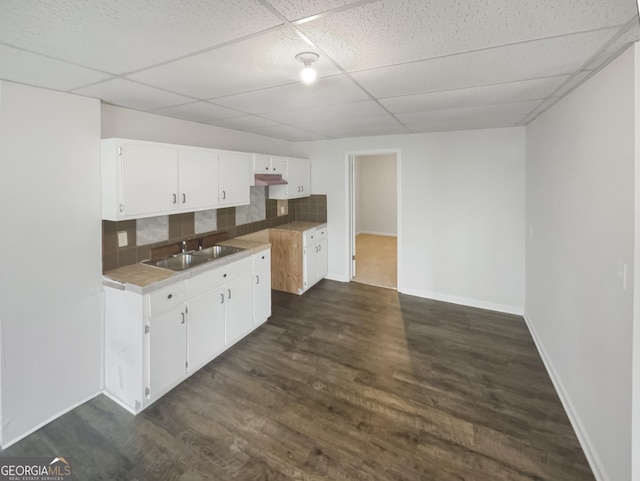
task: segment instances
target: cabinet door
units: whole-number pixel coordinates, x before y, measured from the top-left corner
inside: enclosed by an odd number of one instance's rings
[[[178,156],[176,148],[161,145],[133,144],[123,144],[121,160],[121,203],[120,210],[123,216],[146,216],[168,212],[177,209],[178,205],[177,177],[178,173]]]
[[[187,346],[185,305],[170,310],[153,318],[149,322],[149,385],[150,395],[152,399],[164,391],[170,386],[182,378],[186,374]]]
[[[254,324],[260,324],[267,320],[271,315],[271,281],[270,268],[264,267],[254,271],[253,278],[254,306],[254,311],[253,320]]]
[[[307,245],[304,249],[303,274],[303,287],[302,291],[305,291],[317,282],[317,271],[318,249],[318,244],[314,245]]]
[[[319,251],[317,255],[317,281],[325,278],[328,272],[328,254],[327,249],[328,243],[327,239],[322,239],[318,245]]]
[[[226,321],[226,337],[227,345],[231,344],[242,337],[252,329],[253,325],[253,294],[252,275],[248,273],[230,282],[225,285]]]
[[[216,151],[179,149],[179,168],[178,172],[179,192],[179,209],[191,211],[207,208],[215,208],[218,202],[218,190],[219,186],[218,171],[218,156]]]
[[[286,175],[287,165],[287,158],[283,157],[277,157],[273,156],[275,157],[271,157],[271,173],[275,174],[279,174]]]
[[[253,172],[259,174],[265,174],[270,173],[271,169],[271,160],[270,156],[266,155],[258,154],[254,154]]]
[[[250,203],[250,186],[253,182],[251,168],[251,154],[227,152],[220,152],[219,157],[219,205],[245,205]]]
[[[205,293],[189,301],[188,306],[188,370],[192,372],[198,369],[216,355],[224,350],[225,342],[225,309],[224,288],[219,288]]]
[[[306,159],[289,159],[287,167],[288,194],[289,198],[310,197],[310,162]]]

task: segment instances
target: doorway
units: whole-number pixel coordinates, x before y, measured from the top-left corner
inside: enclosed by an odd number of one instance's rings
[[[357,153],[350,155],[351,190],[350,195],[351,213],[351,281],[388,288],[397,289],[398,283],[398,198],[398,173],[399,169],[398,152]]]

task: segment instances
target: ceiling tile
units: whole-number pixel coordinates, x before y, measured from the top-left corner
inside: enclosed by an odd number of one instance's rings
[[[309,0],[302,2],[298,0],[267,0],[271,5],[285,17],[290,21],[294,21],[327,12],[333,9],[342,7],[356,3],[360,4],[362,0]]]
[[[0,41],[12,45],[104,71],[119,74],[152,65],[279,25],[280,21],[256,0],[231,1],[221,0],[159,1],[121,1],[27,0],[3,0],[0,4]]]
[[[331,104],[364,100],[370,98],[360,88],[345,75],[338,75],[319,79],[312,85],[306,85],[301,82],[297,82],[282,86],[214,99],[215,103],[230,108],[254,114],[259,114]]]
[[[299,125],[301,127],[319,134],[334,138],[349,136],[353,133],[357,133],[356,136],[367,135],[372,135],[374,131],[381,134],[386,133],[408,133],[408,130],[402,125],[392,116],[387,114],[354,118],[342,118],[338,117],[320,122],[315,121]]]
[[[321,140],[326,139],[326,137],[318,134],[290,126],[282,125],[273,125],[275,126],[264,127],[250,130],[253,133],[266,136],[278,138],[294,142],[299,141],[304,141]]]
[[[118,78],[90,86],[75,90],[79,94],[99,98],[108,103],[120,106],[144,111],[155,110],[165,107],[193,102],[193,99],[143,85],[124,79]]]
[[[383,97],[484,85],[536,78],[564,75],[580,69],[584,63],[588,61],[594,51],[600,49],[617,30],[608,29],[599,31],[518,44],[400,65],[356,72],[350,75],[376,97]]]
[[[269,118],[284,123],[296,125],[304,125],[310,123],[323,122],[327,121],[331,122],[337,119],[348,119],[386,115],[385,110],[372,100],[368,100],[339,104],[325,105],[285,111],[264,114],[264,117]]]
[[[524,100],[543,99],[560,87],[570,76],[559,76],[540,79],[530,80],[461,89],[425,93],[381,99],[380,102],[390,111],[394,113],[415,112],[423,110],[442,110],[486,105],[498,103],[518,102]]]
[[[410,0],[406,1],[384,0],[322,17],[315,21],[302,24],[298,27],[320,48],[349,71],[377,67],[552,36],[624,24],[638,13],[634,0],[562,0],[486,0],[482,2],[470,2],[466,0]]]
[[[620,30],[619,35],[608,44],[605,49],[593,58],[586,67],[588,69],[595,69],[599,67],[626,48],[631,44],[640,40],[640,23],[636,16],[633,21]]]
[[[206,123],[222,127],[239,130],[246,130],[279,125],[279,122],[261,117],[251,115],[247,116],[237,117],[211,121]]]
[[[244,113],[222,107],[206,102],[195,102],[192,103],[164,108],[152,111],[154,113],[196,122],[208,123],[217,120],[227,118],[237,117],[245,115]]]
[[[464,130],[470,130],[496,128],[512,127],[516,125],[514,119],[506,117],[504,118],[498,117],[493,118],[480,118],[468,119],[446,120],[433,120],[411,125],[410,128],[412,133],[441,132]]]
[[[200,99],[207,99],[260,89],[299,81],[302,64],[295,59],[295,55],[310,48],[291,28],[268,32],[246,40],[127,76],[132,79],[154,86]],[[320,77],[338,74],[339,70],[326,58],[321,57],[314,65]]]
[[[435,121],[450,121],[497,118],[506,120],[510,120],[514,123],[518,121],[528,113],[537,107],[542,101],[531,101],[474,107],[443,110],[437,110],[396,114],[397,118],[411,129],[418,125],[430,124]]]
[[[577,73],[572,76],[557,90],[553,94],[554,97],[560,97],[565,95],[571,90],[585,81],[594,71],[583,71]]]
[[[74,65],[0,44],[0,78],[17,82],[58,90],[67,91],[107,79],[111,75]]]

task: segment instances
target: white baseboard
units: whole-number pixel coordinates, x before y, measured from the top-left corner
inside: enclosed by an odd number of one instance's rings
[[[554,386],[577,437],[595,477],[597,481],[611,481],[592,444],[588,435],[568,395],[560,378],[555,370],[551,361],[546,352],[534,326],[526,312],[523,316],[530,333],[549,376]]]
[[[341,282],[349,282],[349,280],[346,276],[331,274],[333,273],[330,273],[325,276],[325,279]]]
[[[494,303],[473,299],[426,291],[403,287],[398,287],[398,292],[419,297],[477,308],[515,315],[523,315],[524,311],[522,307]]]
[[[72,405],[55,415],[40,423],[31,429],[21,435],[2,445],[3,450],[9,447],[25,438],[31,434],[37,431],[46,425],[83,404],[87,402],[101,394],[102,394],[102,390],[101,390]]]
[[[378,232],[363,230],[362,231],[358,231],[356,235],[363,234],[375,235],[382,236],[397,237],[397,233],[392,233]]]

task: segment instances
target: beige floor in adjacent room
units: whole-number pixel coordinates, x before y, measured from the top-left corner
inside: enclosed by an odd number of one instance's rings
[[[389,288],[397,289],[397,237],[393,236],[384,236],[368,234],[358,234],[356,237],[356,275],[352,280],[360,283]]]

